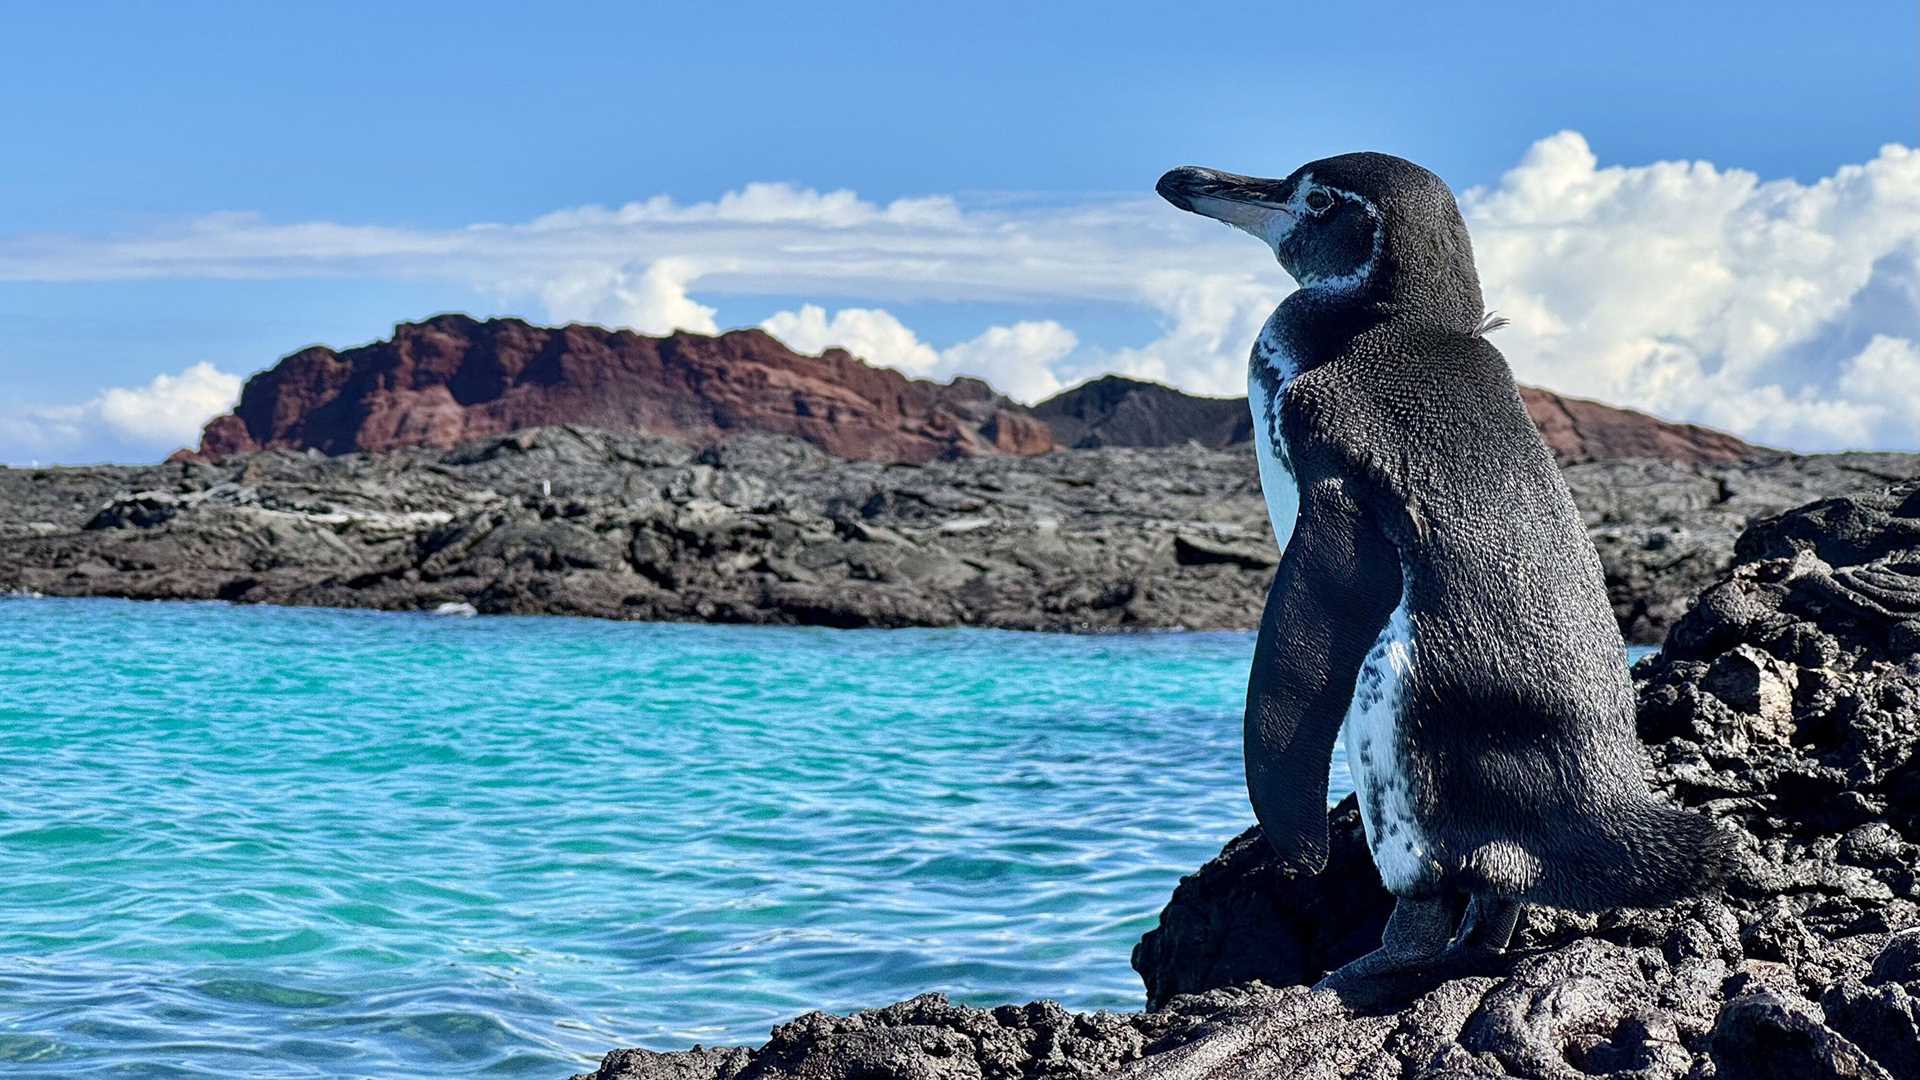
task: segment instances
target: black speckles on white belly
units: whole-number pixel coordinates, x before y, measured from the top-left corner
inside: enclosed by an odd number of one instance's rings
[[[1414,811],[1414,801],[1401,750],[1399,720],[1407,678],[1414,662],[1414,639],[1410,620],[1404,606],[1396,608],[1364,659],[1345,720],[1345,742],[1368,843],[1384,884],[1392,892],[1406,892],[1430,880],[1435,869],[1432,846]]]

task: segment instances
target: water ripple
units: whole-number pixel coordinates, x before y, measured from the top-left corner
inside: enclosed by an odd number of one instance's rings
[[[0,1072],[21,1077],[560,1077],[616,1046],[754,1041],[798,1010],[868,1007],[934,988],[980,1003],[1053,996],[1074,1008],[1135,1007],[1142,991],[1125,958],[1173,886],[1248,820],[1238,764],[1239,718],[1250,639],[1237,633],[1085,638],[965,631],[862,632],[636,625],[539,618],[453,620],[372,613],[106,601],[0,600],[0,956]]]

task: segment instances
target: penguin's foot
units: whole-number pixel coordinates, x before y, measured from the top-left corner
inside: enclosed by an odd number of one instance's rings
[[[1379,978],[1421,972],[1432,965],[1447,952],[1444,947],[1431,952],[1413,953],[1398,952],[1382,947],[1353,960],[1325,976],[1314,985],[1314,989],[1344,989]]]
[[[1443,958],[1446,962],[1479,963],[1504,954],[1512,938],[1525,905],[1518,901],[1489,894],[1476,893],[1472,896],[1459,932],[1445,950]]]
[[[1315,985],[1315,989],[1342,989],[1376,978],[1427,969],[1446,950],[1453,935],[1453,920],[1450,906],[1442,896],[1425,898],[1399,897],[1387,924],[1380,948],[1356,959],[1327,975]]]

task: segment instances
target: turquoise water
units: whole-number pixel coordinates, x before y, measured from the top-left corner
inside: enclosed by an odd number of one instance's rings
[[[9,1077],[565,1077],[614,1047],[762,1041],[771,1025],[809,1008],[854,1009],[937,989],[982,1005],[1050,996],[1076,1009],[1138,1007],[1143,992],[1126,959],[1176,883],[1247,823],[1238,734],[1250,635],[1049,636],[978,631],[846,631],[642,625],[541,618],[470,619],[214,605],[0,599],[0,1074]]]
[[[1143,993],[1126,957],[1175,884],[1250,820],[1239,769],[1239,719],[1251,637],[1240,633],[1075,637],[971,631],[845,631],[641,625],[540,618],[454,619],[372,613],[106,601],[0,600],[0,1075],[11,1077],[564,1077],[616,1046],[761,1041],[772,1024],[812,1007],[851,1010],[938,988],[979,1004],[1051,996],[1075,1008],[1137,1008]]]

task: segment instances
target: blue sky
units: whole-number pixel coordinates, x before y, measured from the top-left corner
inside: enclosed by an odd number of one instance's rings
[[[842,341],[917,373],[944,378],[969,365],[1031,395],[1104,369],[1230,393],[1243,324],[1290,286],[1256,245],[1178,221],[1144,197],[1162,169],[1189,161],[1275,176],[1324,154],[1371,147],[1412,157],[1483,200],[1469,210],[1493,301],[1516,297],[1521,331],[1502,342],[1523,378],[1739,428],[1759,439],[1812,447],[1889,444],[1908,418],[1863,409],[1915,364],[1911,161],[1885,159],[1882,145],[1916,143],[1916,15],[1911,5],[1862,3],[1812,16],[1803,5],[1430,5],[1208,5],[1202,17],[1155,5],[14,5],[0,52],[0,461],[153,457],[195,417],[128,422],[127,409],[192,410],[229,383],[208,377],[102,408],[99,395],[194,369],[240,377],[309,342],[354,345],[441,309],[707,329],[772,321],[808,348]],[[1634,291],[1581,293],[1543,253],[1542,225],[1620,282],[1673,257],[1649,219],[1720,221],[1686,251],[1696,270],[1661,296],[1769,258],[1748,289],[1698,297],[1725,317],[1771,328],[1750,337],[1669,314],[1582,352],[1594,318],[1634,304]],[[1756,252],[1751,215],[1833,218],[1800,242],[1857,246],[1862,264],[1806,266],[1791,243]],[[991,256],[994,230],[1028,237],[1069,282],[979,270],[946,283],[936,266]],[[799,264],[821,236],[868,253],[879,235],[895,261],[930,251],[909,288],[885,264],[815,273]],[[1839,282],[1807,312],[1752,312],[1789,272]],[[599,205],[609,216],[525,229],[555,213]],[[720,201],[757,183],[779,185],[742,211]],[[1754,410],[1714,410],[1734,390],[1757,394]],[[1082,273],[1079,255],[1099,267],[1137,262],[1135,274]],[[845,189],[865,211],[806,200]],[[479,224],[526,231],[473,246]],[[1588,207],[1577,220],[1544,217],[1542,207]],[[660,196],[672,210],[616,214]]]

